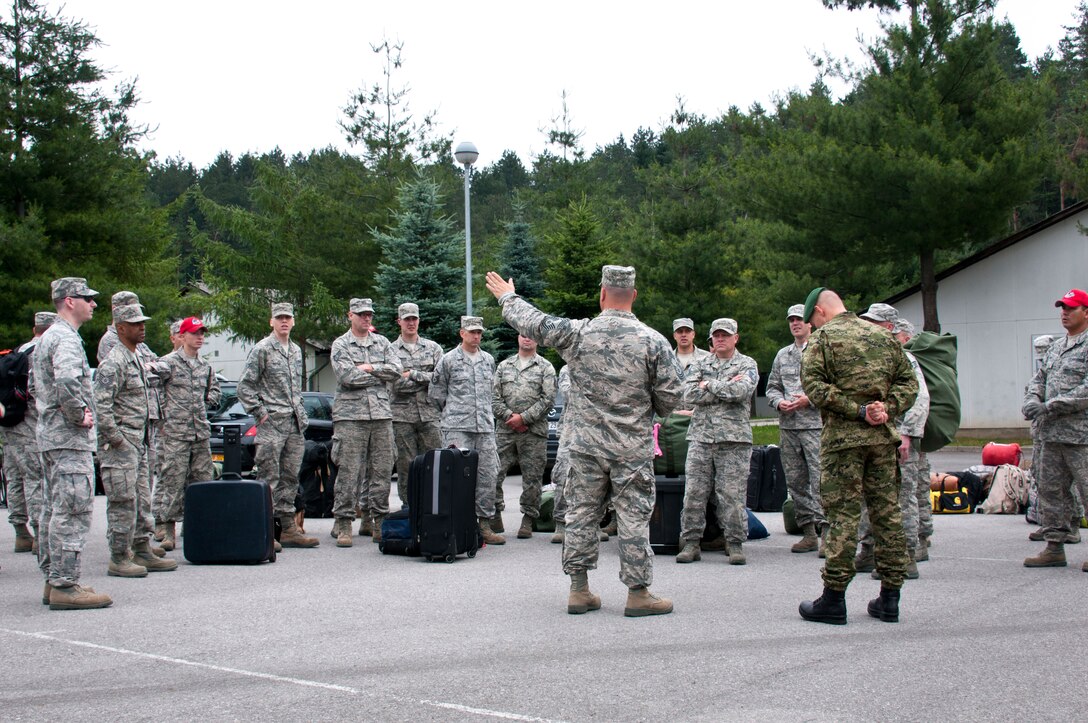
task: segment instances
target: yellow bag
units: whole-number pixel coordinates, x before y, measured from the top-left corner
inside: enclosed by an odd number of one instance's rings
[[[932,513],[937,514],[968,514],[972,512],[969,496],[966,489],[952,491],[934,490],[930,491]]]

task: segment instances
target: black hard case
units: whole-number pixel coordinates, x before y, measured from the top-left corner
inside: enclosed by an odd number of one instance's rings
[[[191,563],[231,563],[252,564],[266,561],[275,562],[275,533],[272,494],[270,486],[263,480],[224,479],[224,480],[195,482],[186,487],[184,521],[184,556]]]
[[[774,445],[752,447],[749,480],[748,478],[746,506],[753,511],[772,512],[780,512],[787,496],[787,485],[781,461],[780,448]]]
[[[475,494],[478,470],[478,453],[474,450],[448,448],[429,451],[414,458],[409,471],[409,509],[413,517],[413,528],[417,536],[420,555],[430,560],[443,560],[450,563],[459,553],[474,557],[480,545],[480,541],[475,508]]]

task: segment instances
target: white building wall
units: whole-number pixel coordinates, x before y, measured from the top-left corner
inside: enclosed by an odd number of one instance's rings
[[[1033,373],[1033,338],[1043,334],[1064,335],[1054,302],[1071,288],[1088,288],[1088,238],[1079,231],[1078,224],[1088,225],[1088,210],[1026,238],[939,281],[936,301],[942,330],[958,337],[958,360],[963,429],[1029,428],[1020,412],[1024,391]],[[921,328],[923,319],[920,291],[894,303],[902,315]]]

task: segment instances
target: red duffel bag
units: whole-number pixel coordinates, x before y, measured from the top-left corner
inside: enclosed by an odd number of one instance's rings
[[[1005,444],[990,442],[983,447],[982,454],[982,464],[990,466],[998,466],[1004,464],[1010,464],[1019,467],[1022,456],[1021,446],[1017,443]]]

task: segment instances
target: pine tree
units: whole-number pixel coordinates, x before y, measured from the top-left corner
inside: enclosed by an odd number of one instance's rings
[[[546,238],[550,247],[549,262],[545,277],[547,284],[542,303],[551,314],[576,319],[595,317],[600,312],[599,301],[601,267],[606,264],[620,263],[611,257],[613,249],[611,240],[602,235],[600,223],[584,196],[578,202],[571,201],[566,209],[557,214],[558,230]]]
[[[513,278],[519,295],[527,300],[535,302],[542,297],[545,287],[540,267],[537,241],[532,234],[530,225],[524,218],[524,206],[515,205],[515,219],[506,223],[506,239],[499,256],[498,263],[499,273],[505,278]],[[501,316],[496,314],[495,324],[491,322],[489,313],[488,328],[494,330],[490,336],[495,339],[500,359],[517,352],[517,333],[510,327],[501,321]]]

